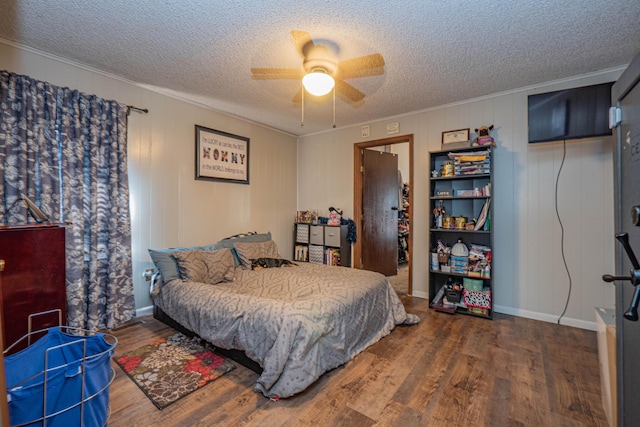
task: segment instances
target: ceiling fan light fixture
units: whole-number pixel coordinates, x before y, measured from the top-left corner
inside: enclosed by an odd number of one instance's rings
[[[333,77],[322,70],[312,70],[303,77],[302,83],[306,91],[313,95],[318,96],[322,96],[328,94],[333,88],[335,84]]]

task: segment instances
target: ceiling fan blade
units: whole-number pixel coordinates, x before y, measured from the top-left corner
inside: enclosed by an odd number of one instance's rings
[[[252,78],[254,80],[261,80],[284,79],[297,79],[301,78],[304,74],[304,70],[297,68],[251,68]]]
[[[345,96],[349,99],[354,102],[358,102],[362,100],[366,95],[351,85],[347,83],[340,79],[335,79],[336,89],[338,92]]]
[[[304,49],[314,45],[311,37],[309,33],[305,31],[295,30],[291,30],[291,40],[295,46],[300,55],[304,57],[306,53]]]
[[[383,57],[380,53],[373,54],[364,56],[345,60],[338,63],[338,66],[342,73],[342,78],[350,78],[377,75],[383,74],[385,62]]]

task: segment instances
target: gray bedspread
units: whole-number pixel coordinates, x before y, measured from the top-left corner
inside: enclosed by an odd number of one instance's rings
[[[221,348],[242,350],[264,369],[254,389],[271,398],[282,398],[291,396],[305,389],[327,371],[346,363],[356,355],[388,334],[399,324],[413,324],[419,321],[416,315],[406,313],[404,307],[386,278],[378,273],[356,269],[301,263],[296,267],[273,268],[254,271],[237,268],[235,282],[214,285],[176,280],[169,281],[152,293],[153,302],[175,320],[204,339]]]

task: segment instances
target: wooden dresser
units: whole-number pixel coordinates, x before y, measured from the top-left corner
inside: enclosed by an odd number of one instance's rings
[[[62,323],[66,325],[65,242],[65,224],[30,224],[15,226],[0,226],[0,259],[4,261],[4,269],[0,283],[0,300],[2,317],[2,344],[5,349],[26,334],[28,330],[28,318],[30,314],[57,309],[62,309]],[[58,314],[51,314],[33,319],[32,330],[58,325]]]

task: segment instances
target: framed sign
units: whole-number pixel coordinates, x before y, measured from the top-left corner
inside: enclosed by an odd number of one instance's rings
[[[470,128],[461,129],[442,132],[442,146],[447,147],[458,146],[466,144],[468,145],[470,138]]]
[[[249,147],[250,139],[197,125],[195,129],[196,143],[196,174],[195,179],[202,180],[223,181],[236,183],[249,184]]]

